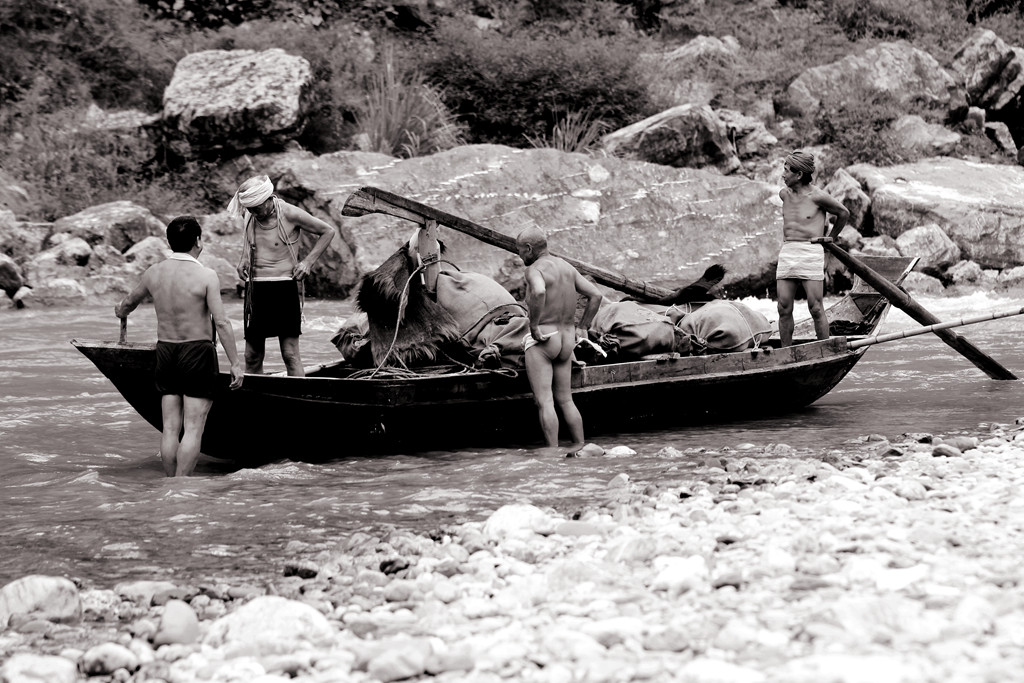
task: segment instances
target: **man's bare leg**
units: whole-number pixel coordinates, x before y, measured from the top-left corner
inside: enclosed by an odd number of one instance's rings
[[[564,361],[558,360],[553,363],[553,389],[554,401],[568,427],[574,446],[582,446],[584,442],[584,432],[582,416],[573,401],[571,393],[571,379],[572,357],[570,353],[569,359]]]
[[[212,399],[207,399],[184,396],[184,431],[178,451],[178,458],[176,476],[189,476],[194,471],[200,451],[202,435],[204,430],[207,417],[213,403]]]
[[[160,450],[161,459],[166,476],[174,476],[176,472],[179,450],[179,436],[181,432],[183,405],[182,396],[176,395],[162,395],[161,402],[162,421],[163,425]]]
[[[299,351],[299,337],[280,337],[279,341],[282,358],[286,367],[288,376],[304,377],[304,370]]]
[[[797,281],[780,278],[777,282],[777,306],[779,317],[779,329],[781,344],[784,347],[792,345],[794,329],[793,307],[797,286]]]
[[[245,357],[246,373],[253,374],[263,374],[263,366],[265,355],[265,339],[251,339],[247,338],[245,341]]]
[[[808,280],[804,282],[804,289],[807,301],[809,312],[813,320],[817,339],[821,340],[829,338],[829,324],[823,301],[824,281]]]
[[[533,346],[525,352],[525,361],[528,377],[538,411],[540,424],[548,447],[558,446],[558,421],[552,389],[552,379],[553,371],[552,364],[540,346]]]

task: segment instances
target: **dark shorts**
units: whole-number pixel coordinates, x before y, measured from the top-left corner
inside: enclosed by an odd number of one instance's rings
[[[201,340],[184,342],[170,342],[158,341],[156,347],[155,387],[161,395],[179,395],[200,398],[213,398],[217,384],[218,370],[218,359],[215,345],[212,341]]]
[[[297,337],[301,335],[301,311],[298,284],[294,279],[282,281],[254,281],[250,290],[251,302],[250,312],[244,326],[244,339],[264,339],[272,337]]]

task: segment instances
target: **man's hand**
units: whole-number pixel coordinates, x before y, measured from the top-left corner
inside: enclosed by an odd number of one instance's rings
[[[249,263],[242,263],[237,266],[237,272],[240,279],[244,281],[248,280]]]
[[[310,273],[311,267],[304,260],[298,262],[293,269],[293,278],[296,280],[302,280]]]
[[[229,387],[233,390],[240,388],[242,386],[244,375],[244,371],[241,362],[238,361],[231,365],[230,373],[232,378]]]
[[[824,236],[816,238],[810,240],[810,243],[815,244],[819,244],[834,243],[834,239],[829,236]]]
[[[123,300],[114,306],[114,313],[116,317],[123,320],[128,317],[128,313],[125,309]]]

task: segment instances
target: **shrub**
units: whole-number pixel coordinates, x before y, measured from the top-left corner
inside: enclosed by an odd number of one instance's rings
[[[364,142],[363,147],[368,150],[407,158],[449,149],[462,143],[461,130],[447,110],[440,96],[418,72],[399,73],[394,60],[393,50],[386,49],[378,71],[368,76],[364,85],[365,95],[364,108],[356,115],[355,132]]]
[[[58,0],[34,0],[30,2],[0,3],[0,51],[5,57],[0,62],[0,103],[17,101],[30,88],[37,77],[44,75],[53,87],[47,94],[51,109],[78,102],[85,91],[102,106],[134,107],[152,111],[160,108],[163,91],[173,70],[173,60],[163,50],[159,41],[150,40],[149,28],[137,5],[129,0],[95,0],[69,3]]]
[[[931,0],[828,0],[825,12],[825,18],[834,22],[853,40],[865,37],[871,37],[887,39],[909,39],[931,28],[937,8],[936,3]]]
[[[527,135],[527,139],[532,146],[539,148],[550,148],[565,152],[579,152],[588,153],[594,151],[598,147],[602,137],[608,127],[605,122],[592,117],[592,110],[567,112],[554,124],[550,136],[543,135],[533,136]]]
[[[819,131],[818,144],[829,144],[828,167],[819,170],[818,177],[829,178],[836,169],[856,163],[870,163],[883,166],[912,161],[890,136],[886,134],[892,123],[906,112],[905,107],[894,100],[891,94],[866,91],[850,94],[846,104],[825,105],[817,117],[816,124]]]
[[[467,127],[469,141],[522,146],[529,136],[550,136],[554,126],[567,111],[590,108],[593,117],[612,127],[622,127],[653,112],[637,66],[635,46],[623,42],[582,38],[574,41],[531,38],[525,35],[501,36],[447,27],[443,30],[433,54],[423,66],[430,83],[440,84],[445,94],[445,102]]]

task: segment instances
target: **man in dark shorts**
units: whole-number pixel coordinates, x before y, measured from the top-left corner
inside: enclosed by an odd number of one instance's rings
[[[283,360],[289,376],[305,376],[299,350],[302,297],[301,282],[330,244],[336,232],[332,226],[301,209],[283,201],[274,194],[274,187],[268,176],[251,177],[240,186],[228,208],[229,213],[243,221],[243,250],[238,266],[238,274],[246,284],[244,325],[246,373],[262,374],[267,338],[278,337]],[[304,259],[298,259],[298,244],[303,230],[319,237]]]
[[[114,308],[116,317],[125,319],[148,295],[152,297],[157,318],[157,336],[155,384],[161,398],[163,429],[160,454],[167,476],[188,476],[196,466],[206,420],[217,387],[218,361],[213,336],[215,327],[231,365],[231,389],[242,386],[243,372],[231,324],[225,315],[220,293],[220,282],[214,270],[201,265],[197,259],[203,248],[199,223],[193,216],[180,216],[171,221],[167,229],[167,238],[173,253],[169,258],[148,268],[138,285]]]

